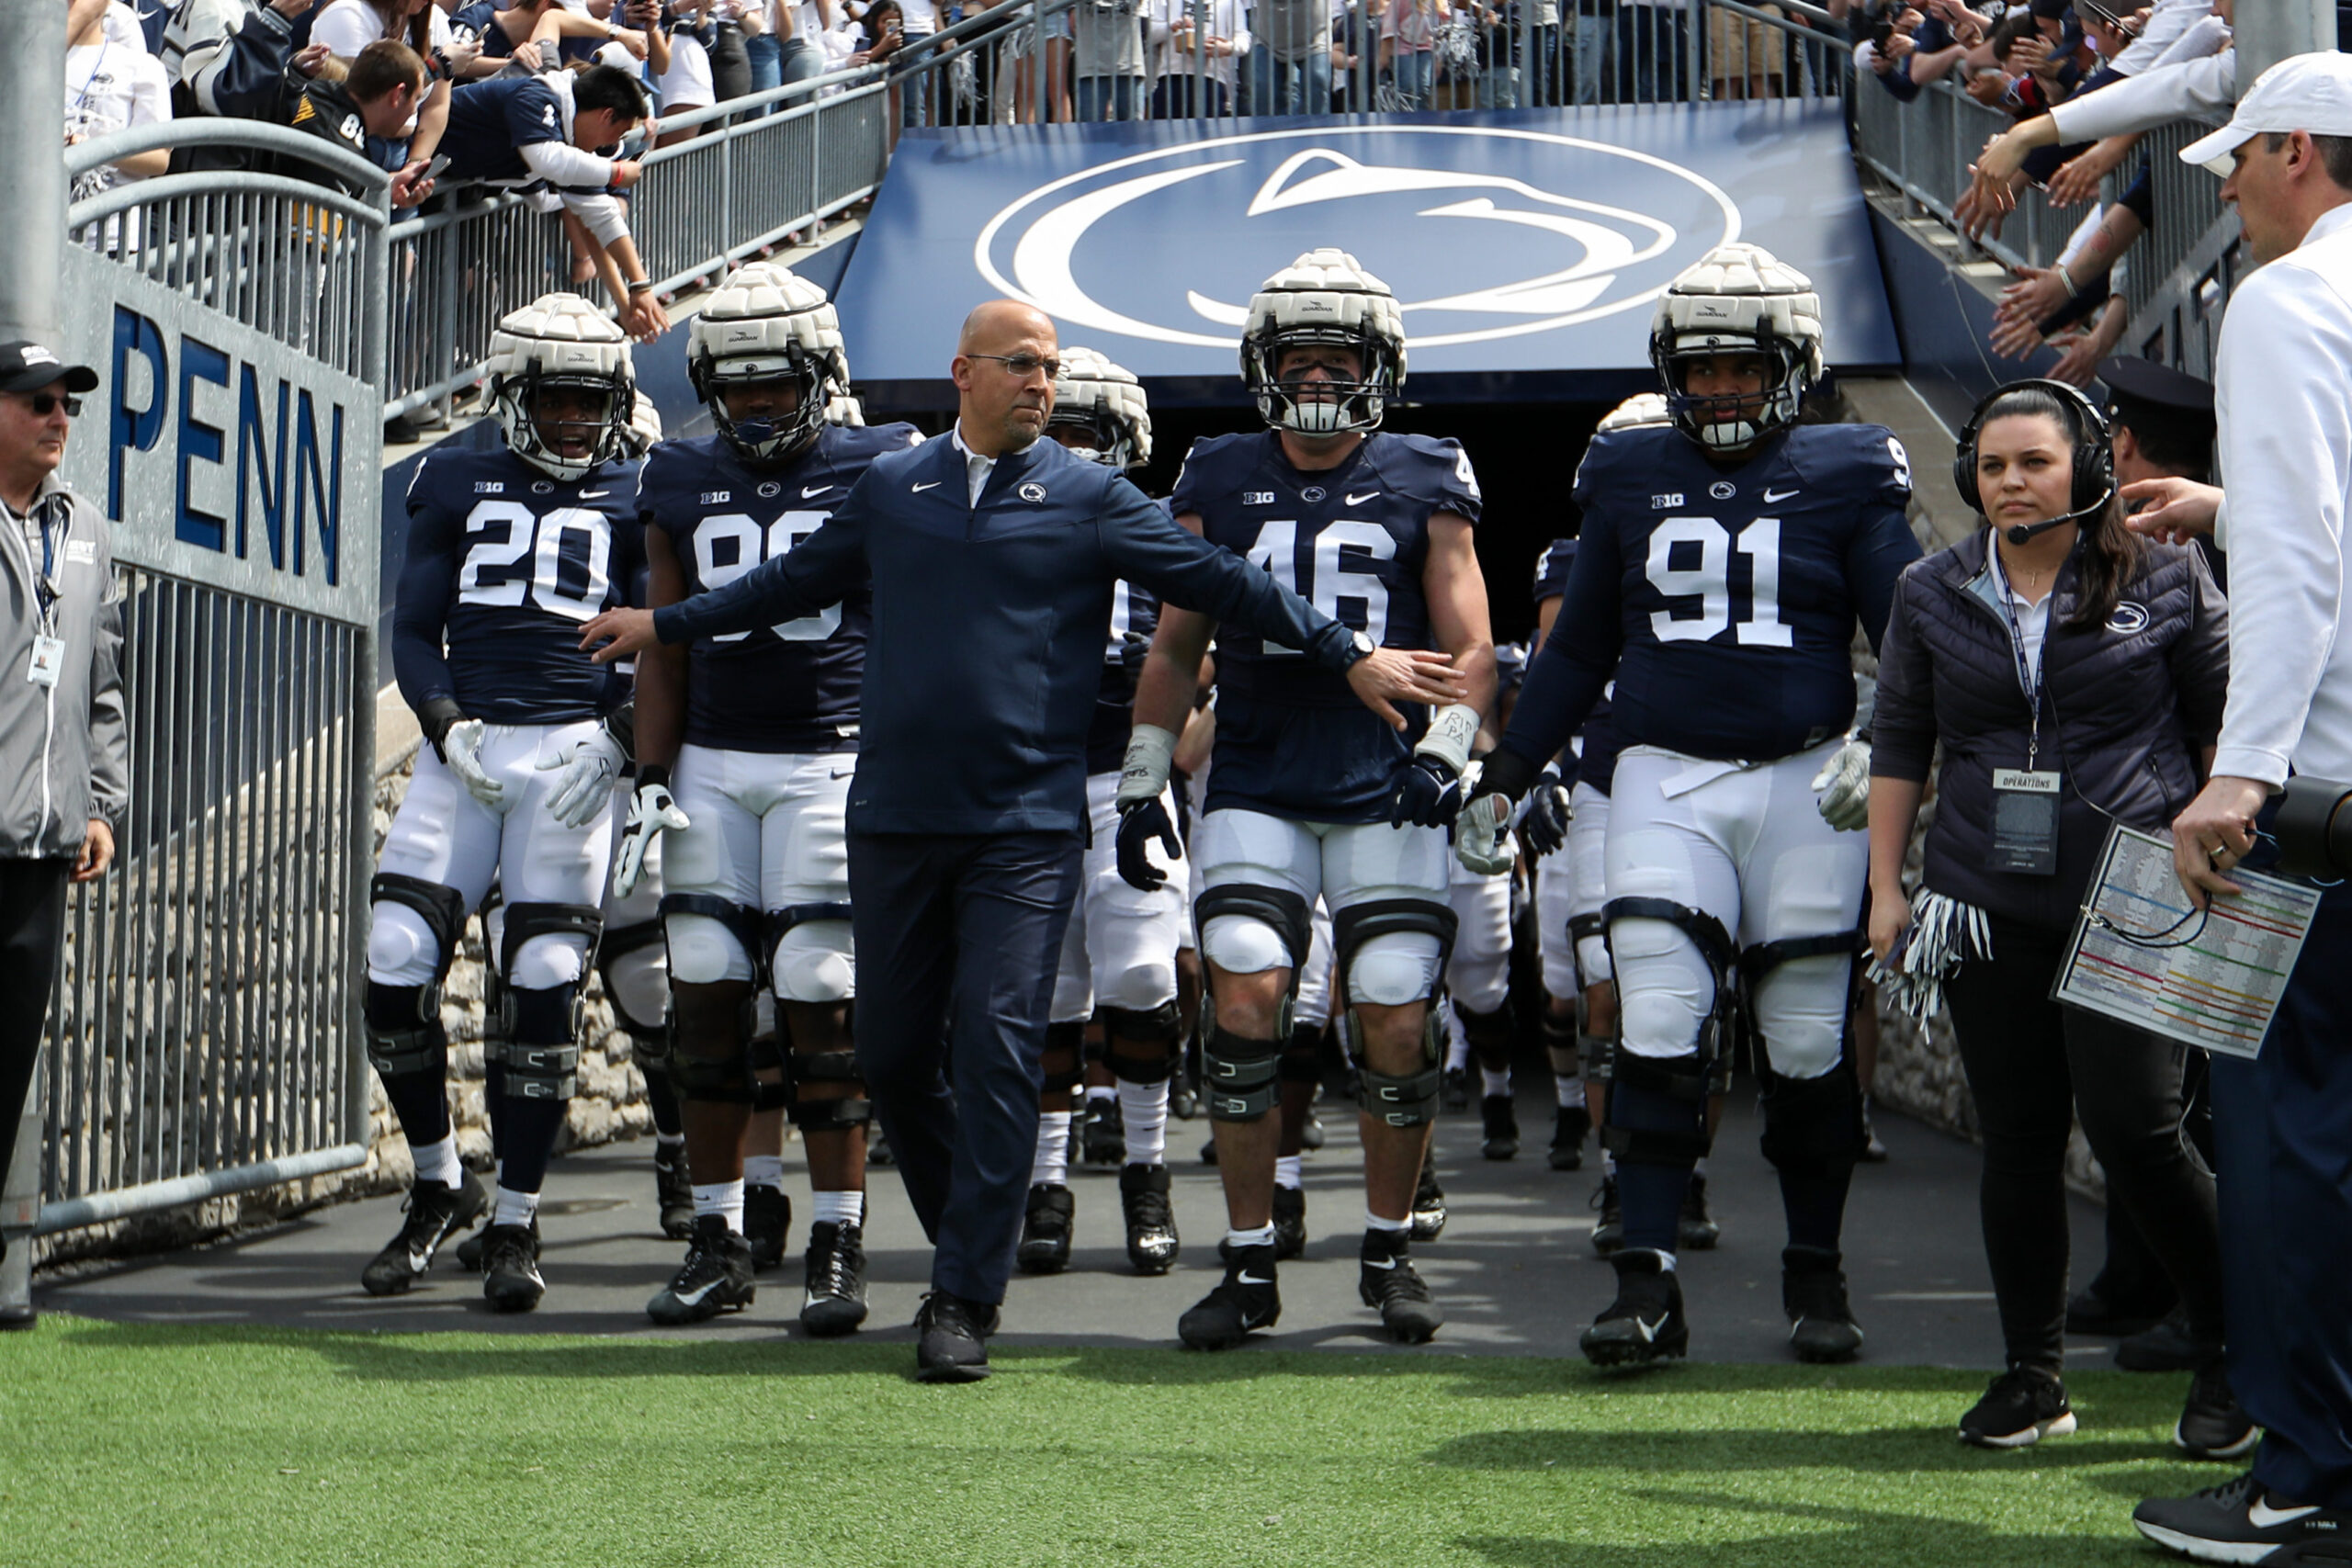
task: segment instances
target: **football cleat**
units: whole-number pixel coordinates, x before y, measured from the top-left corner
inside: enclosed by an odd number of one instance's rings
[[[1714,1249],[1720,1235],[1720,1226],[1709,1214],[1706,1199],[1706,1177],[1694,1171],[1690,1179],[1678,1225],[1678,1241],[1681,1250],[1702,1251]]]
[[[503,1314],[533,1311],[545,1293],[545,1283],[538,1268],[539,1237],[535,1224],[529,1226],[511,1224],[488,1226],[482,1234],[483,1293],[492,1309]]]
[[[1119,1173],[1127,1258],[1137,1272],[1148,1275],[1165,1274],[1178,1258],[1181,1243],[1170,1199],[1170,1175],[1165,1165],[1127,1164]]]
[[[437,1182],[416,1182],[403,1204],[407,1215],[396,1237],[362,1269],[361,1282],[368,1295],[383,1296],[405,1292],[427,1272],[441,1245],[454,1233],[471,1227],[490,1207],[490,1193],[470,1170],[463,1171],[459,1187],[453,1189]]]
[[[1431,1152],[1426,1155],[1410,1211],[1411,1237],[1416,1241],[1433,1241],[1442,1234],[1447,1220],[1446,1197],[1438,1181]]]
[[[1597,1254],[1606,1258],[1614,1254],[1624,1245],[1622,1205],[1614,1174],[1604,1174],[1602,1184],[1594,1193],[1588,1206],[1598,1210],[1598,1216],[1590,1236],[1590,1243]]]
[[[1306,1224],[1306,1196],[1303,1188],[1289,1188],[1277,1185],[1273,1190],[1272,1221],[1275,1233],[1274,1249],[1277,1260],[1288,1260],[1302,1256],[1307,1238]]]
[[[664,1236],[683,1240],[692,1237],[695,1220],[691,1176],[683,1143],[667,1158],[658,1145],[653,1159],[660,1227]]]
[[[1573,1171],[1581,1168],[1583,1142],[1591,1130],[1590,1113],[1585,1106],[1563,1106],[1556,1109],[1555,1132],[1548,1151],[1549,1168],[1560,1171]]]
[[[1790,1344],[1798,1359],[1810,1363],[1831,1363],[1850,1360],[1859,1353],[1864,1337],[1849,1304],[1847,1284],[1838,1253],[1815,1247],[1791,1246],[1783,1252],[1783,1303],[1791,1324]]]
[[[1123,1114],[1117,1099],[1107,1097],[1090,1097],[1086,1102],[1080,1136],[1080,1158],[1085,1165],[1100,1167],[1119,1167],[1125,1161],[1125,1145]]]
[[[1519,1149],[1520,1137],[1512,1097],[1507,1093],[1482,1097],[1480,1108],[1483,1124],[1482,1156],[1489,1161],[1505,1161],[1514,1158]]]
[[[1470,1098],[1467,1068],[1461,1066],[1444,1068],[1442,1077],[1442,1105],[1444,1111],[1459,1113],[1467,1110]]]
[[[744,1194],[743,1237],[749,1247],[752,1269],[762,1270],[779,1266],[786,1256],[792,1213],[789,1198],[781,1189],[764,1184],[747,1184]]]
[[[1061,1272],[1069,1263],[1072,1246],[1075,1205],[1073,1194],[1065,1184],[1039,1184],[1030,1187],[1022,1232],[1016,1252],[1016,1261],[1023,1271],[1035,1274],[1050,1274]]]
[[[1431,1339],[1445,1319],[1408,1257],[1408,1233],[1366,1230],[1361,1251],[1359,1291],[1363,1303],[1378,1311],[1384,1329],[1399,1344],[1422,1344]]]
[[[1226,1349],[1240,1345],[1250,1332],[1272,1326],[1280,1315],[1274,1247],[1270,1245],[1237,1248],[1221,1243],[1219,1250],[1226,1262],[1225,1278],[1209,1294],[1182,1314],[1178,1325],[1179,1337],[1186,1348],[1208,1350]]]
[[[1618,1274],[1618,1296],[1580,1337],[1580,1348],[1588,1360],[1600,1367],[1638,1366],[1685,1356],[1689,1336],[1679,1280],[1662,1255],[1649,1249],[1619,1250],[1611,1258]]]
[[[834,1337],[850,1333],[862,1325],[867,1314],[865,1277],[865,1257],[862,1248],[862,1226],[853,1222],[819,1222],[810,1225],[806,1258],[806,1293],[799,1319],[804,1329],[814,1337]]]
[[[647,1314],[654,1323],[673,1326],[707,1321],[723,1312],[739,1311],[755,1300],[752,1257],[745,1237],[731,1231],[724,1215],[714,1213],[697,1217],[690,1249],[683,1266],[663,1289],[648,1301]]]

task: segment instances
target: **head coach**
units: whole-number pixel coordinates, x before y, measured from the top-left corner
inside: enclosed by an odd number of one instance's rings
[[[2174,825],[2176,868],[2195,902],[2237,892],[2227,875],[2253,849],[2257,815],[2292,773],[2322,780],[2352,780],[2352,601],[2344,570],[2352,473],[2352,57],[2331,52],[2293,56],[2265,72],[2240,101],[2229,126],[2183,149],[2183,160],[2219,166],[2257,266],[2231,298],[2217,355],[2216,415],[2227,493],[2218,529],[2233,585],[2227,700],[2210,783]],[[2317,1561],[2296,1553],[2352,1532],[2352,1314],[2344,1306],[2344,1259],[2352,1253],[2352,886],[2328,888],[2256,1059],[2216,1056],[2212,1068],[2229,1378],[2246,1413],[2267,1431],[2250,1473],[2190,1497],[2143,1502],[2134,1521],[2152,1539],[2206,1561]]]
[[[121,600],[107,523],[98,506],[67,490],[57,476],[81,396],[96,389],[99,377],[88,367],[65,365],[45,346],[19,341],[0,344],[0,1179],[5,1179],[46,1023],[64,923],[67,885],[100,876],[114,857],[113,829],[128,798],[128,740],[119,666]],[[0,1328],[28,1326],[27,1312],[0,1319]]]
[[[873,598],[858,761],[847,818],[853,932],[859,972],[856,1055],[917,1213],[935,1246],[933,1285],[920,1316],[919,1374],[927,1381],[968,1381],[987,1374],[986,1347],[1013,1261],[1036,1135],[1042,1053],[1057,959],[1076,891],[1086,829],[1086,746],[1114,584],[1122,579],[1342,671],[1363,702],[1401,724],[1389,702],[1459,702],[1461,688],[1443,654],[1376,649],[1241,558],[1187,532],[1124,478],[1040,438],[1051,412],[1058,349],[1052,321],[1028,306],[999,299],[978,307],[966,321],[950,370],[960,402],[954,435],[879,458],[814,535],[718,590],[655,612],[615,611],[585,625],[582,642],[602,659],[819,614],[870,577]]]

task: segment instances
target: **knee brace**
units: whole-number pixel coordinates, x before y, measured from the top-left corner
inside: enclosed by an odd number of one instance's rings
[[[1293,890],[1245,884],[1230,884],[1207,887],[1193,906],[1204,959],[1231,974],[1258,973],[1285,965],[1291,970],[1293,993],[1297,989],[1299,973],[1308,959],[1313,927],[1308,900]],[[1276,941],[1265,943],[1261,932],[1270,931]]]
[[[1413,1000],[1434,1001],[1438,980],[1446,968],[1459,920],[1448,904],[1417,899],[1374,900],[1333,912],[1334,988],[1347,1000],[1341,1015],[1349,1050],[1361,1065],[1363,1057],[1361,1026],[1352,999],[1357,963],[1367,943],[1379,937],[1400,934],[1433,936],[1438,949],[1433,963],[1418,959],[1398,961],[1414,964],[1418,985],[1377,987],[1400,996],[1396,1002],[1373,1005],[1408,1005]],[[1401,995],[1407,989],[1419,991],[1419,997]]]
[[[1601,1141],[1605,1149],[1621,1161],[1640,1164],[1690,1164],[1705,1156],[1712,1147],[1706,1111],[1712,1077],[1696,1055],[1657,1059],[1619,1051],[1611,1066],[1611,1090],[1607,1100]],[[1628,1119],[1639,1113],[1627,1106],[1623,1089],[1665,1098],[1676,1107],[1670,1119],[1679,1124],[1668,1127],[1628,1125]]]
[[[433,993],[433,1005],[437,1012],[440,988],[453,963],[462,936],[467,912],[464,895],[457,888],[401,874],[379,873],[370,880],[370,905],[388,904],[411,911],[422,920],[437,949],[432,967],[432,978],[423,988]],[[376,967],[376,956],[371,951],[370,964]]]
[[[666,1004],[658,1016],[649,1008],[650,986],[642,962],[628,962],[665,942],[665,929],[659,919],[608,929],[596,946],[595,962],[606,996],[619,1022],[640,1052],[652,1048],[656,1054],[666,1045]]]
[[[1283,1038],[1258,1039],[1237,1034],[1215,1023],[1211,1006],[1204,1004],[1204,1090],[1212,1121],[1240,1122],[1257,1121],[1274,1109],[1280,1097],[1276,1082]]]
[[[681,1100],[707,1103],[752,1104],[754,1081],[750,1043],[758,1030],[758,1010],[755,991],[748,981],[684,986],[673,991],[670,1072],[673,1088]]]
[[[1568,919],[1567,931],[1580,988],[1589,987],[1611,976],[1594,971],[1613,968],[1613,963],[1588,963],[1586,954],[1589,952],[1605,960],[1608,956],[1605,919],[1599,911],[1573,915]],[[1595,944],[1590,950],[1585,945],[1589,942]]]
[[[870,1121],[872,1112],[853,1050],[789,1052],[786,1062],[794,1097],[786,1109],[786,1118],[805,1134],[817,1132],[847,1132],[858,1129]],[[800,1092],[804,1087],[816,1084],[848,1084],[856,1086],[858,1092],[833,1098],[809,1100]]]
[[[854,974],[846,935],[852,907],[844,901],[794,905],[770,911],[765,915],[765,935],[772,985],[781,1000],[821,1004],[846,1000],[854,989]],[[798,927],[820,924],[839,924],[845,937],[839,942],[820,940],[815,931],[793,935]]]
[[[1050,1056],[1061,1058],[1067,1065],[1049,1065],[1045,1067],[1041,1089],[1043,1093],[1069,1093],[1081,1087],[1084,1077],[1083,1066],[1085,1023],[1080,1020],[1047,1024],[1046,1052]]]
[[[1743,1013],[1759,1077],[1768,1077],[1773,1071],[1756,1002],[1766,978],[1781,964],[1805,959],[1836,956],[1849,960],[1848,983],[1839,989],[1842,1005],[1837,1026],[1840,1056],[1844,1056],[1852,998],[1852,960],[1861,949],[1863,934],[1859,929],[1816,936],[1781,939],[1756,944],[1742,951],[1738,958],[1743,986]]]
[[[1147,1011],[1107,1007],[1101,1011],[1109,1041],[1162,1047],[1156,1056],[1140,1059],[1112,1049],[1106,1053],[1106,1064],[1114,1078],[1126,1083],[1164,1083],[1171,1075],[1175,1065],[1173,1046],[1181,1032],[1180,1012],[1173,998]]]
[[[757,986],[765,981],[762,955],[765,948],[763,920],[756,910],[709,893],[676,892],[662,895],[660,908],[668,941],[670,976],[673,982],[703,986],[746,978]],[[732,973],[740,958],[744,972]],[[697,918],[676,922],[680,916]],[[715,922],[716,930],[701,922]]]
[[[1555,1076],[1571,1076],[1579,1072],[1581,1065],[1578,1048],[1580,1041],[1576,1017],[1555,1018],[1547,1013],[1542,1020],[1540,1025],[1547,1063]]]
[[[1826,1073],[1815,1078],[1795,1078],[1766,1072],[1762,1097],[1763,1128],[1759,1145],[1768,1162],[1785,1175],[1836,1179],[1850,1174],[1863,1146],[1860,1092],[1849,1055]]]
[[[387,1079],[402,1075],[439,1075],[446,1072],[447,1040],[440,1017],[438,986],[390,986],[369,981],[364,1008],[367,1057],[379,1074]]]
[[[517,901],[504,906],[499,945],[499,961],[485,985],[484,1058],[504,1068],[504,1092],[509,1098],[564,1100],[574,1092],[583,1008],[580,981],[576,978],[550,987],[523,987],[513,983],[517,956],[528,942],[553,937],[580,936],[593,951],[602,932],[602,913],[593,906]]]
[[[1712,1007],[1701,1021],[1694,1043],[1698,1072],[1706,1084],[1700,1096],[1727,1090],[1742,1025],[1739,952],[1720,920],[1704,911],[1664,898],[1635,897],[1611,899],[1601,915],[1607,926],[1626,919],[1667,921],[1682,931],[1697,948],[1712,976],[1714,993]],[[1679,1060],[1675,1058],[1645,1058],[1627,1049],[1612,1052],[1616,1070],[1622,1077],[1634,1061]],[[1622,1013],[1631,1003],[1621,1004],[1621,1039],[1626,1030]]]

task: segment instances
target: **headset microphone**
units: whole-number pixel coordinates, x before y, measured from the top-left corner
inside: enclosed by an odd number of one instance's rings
[[[2010,525],[2004,530],[2006,538],[2012,546],[2022,547],[2041,534],[2070,523],[2077,523],[2104,510],[2113,494],[2111,488],[2091,506],[2032,524]]]

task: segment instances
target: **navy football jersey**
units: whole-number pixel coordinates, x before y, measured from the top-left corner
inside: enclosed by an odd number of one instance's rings
[[[569,141],[571,116],[568,92],[560,93],[541,76],[505,74],[453,87],[443,149],[453,160],[444,178],[448,184],[466,179],[527,181],[533,177],[519,153],[522,147],[538,142]]]
[[[766,471],[745,465],[722,435],[673,440],[655,446],[643,466],[638,506],[644,525],[662,530],[683,570],[687,596],[724,586],[772,557],[784,555],[816,533],[877,455],[913,446],[922,438],[911,425],[900,423],[869,427],[824,427],[811,449],[786,468]],[[697,746],[767,753],[820,752],[856,749],[865,646],[871,621],[871,591],[863,588],[818,614],[750,632],[695,639],[690,646],[684,739]]]
[[[1606,689],[1586,717],[1581,728],[1558,758],[1564,778],[1569,784],[1582,781],[1605,796],[1611,790],[1618,748],[1610,696]],[[1577,549],[1577,539],[1571,537],[1553,541],[1539,558],[1532,598],[1539,609],[1545,600],[1562,597]]]
[[[1273,432],[1203,439],[1192,447],[1169,504],[1173,514],[1198,513],[1206,537],[1263,568],[1325,614],[1388,648],[1433,648],[1422,583],[1431,515],[1450,512],[1476,524],[1482,505],[1468,457],[1453,440],[1376,432],[1337,468],[1304,472],[1290,466]],[[1207,809],[1241,808],[1300,820],[1345,823],[1385,819],[1397,773],[1428,721],[1424,708],[1399,705],[1410,726],[1402,735],[1362,705],[1341,675],[1316,667],[1294,651],[1232,631],[1217,640],[1217,727]]]
[[[628,697],[627,671],[593,663],[578,645],[582,623],[628,601],[642,577],[642,536],[636,518],[637,463],[605,463],[575,481],[555,480],[502,447],[487,451],[435,450],[420,463],[408,491],[410,528],[393,625],[395,671],[404,699],[418,711],[433,697],[452,696],[468,716],[502,724],[566,723],[599,716]]]
[[[1580,546],[1551,636],[1533,664],[1505,745],[1531,761],[1549,751],[1582,719],[1614,671],[1614,720],[1621,745],[1650,744],[1704,759],[1763,761],[1792,754],[1846,730],[1855,712],[1849,649],[1857,621],[1876,647],[1900,571],[1921,554],[1904,515],[1911,492],[1909,464],[1900,442],[1880,425],[1797,426],[1733,469],[1717,468],[1678,430],[1642,427],[1597,435],[1577,472],[1574,494],[1584,514]]]
[[[1089,775],[1121,771],[1132,727],[1136,677],[1129,672],[1125,656],[1128,633],[1148,639],[1158,627],[1159,602],[1148,590],[1122,580],[1115,586],[1101,682],[1087,742]]]

